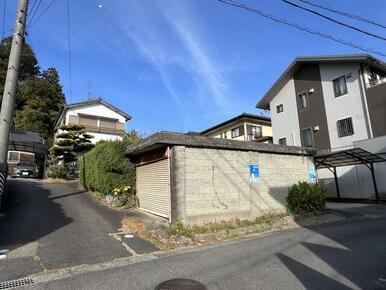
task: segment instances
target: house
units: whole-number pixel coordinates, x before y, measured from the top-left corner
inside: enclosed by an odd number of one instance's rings
[[[274,143],[310,147],[315,147],[320,154],[358,147],[364,140],[370,140],[374,143],[382,143],[383,138],[386,134],[386,63],[368,54],[352,54],[350,55],[315,56],[296,58],[283,73],[257,104],[257,108],[271,110],[271,117]],[[339,168],[339,172],[341,189],[347,197],[358,197],[365,198],[373,195],[373,189],[364,185],[363,179],[368,179],[368,170],[361,169],[364,165],[345,168]],[[378,164],[378,178],[379,182],[386,179],[381,176],[381,171],[386,172],[383,164]],[[369,141],[366,141],[367,148],[379,148],[374,153],[380,153],[382,146],[369,146]],[[319,179],[328,179],[324,172],[319,172]],[[381,190],[386,193],[386,183],[382,183]]]
[[[303,57],[296,58],[257,104],[257,108],[271,110],[273,141],[277,144],[300,145],[317,148],[319,150],[333,150],[351,147],[355,141],[386,135],[386,64],[368,54],[356,54],[354,55],[346,55]]]
[[[288,194],[288,188],[299,181],[310,181],[309,170],[314,166],[313,155],[315,151],[311,148],[307,148],[212,138],[193,134],[187,134],[171,132],[158,132],[127,148],[127,155],[136,167],[136,192],[139,202],[139,208],[147,212],[166,218],[171,222],[179,218],[186,224],[195,224],[239,218],[254,218],[259,215],[269,213],[286,211],[286,198]]]
[[[127,121],[131,119],[131,116],[105,101],[101,98],[90,100],[88,100],[63,106],[55,122],[54,127],[55,136],[57,135],[59,130],[58,130],[61,125],[69,125],[78,124],[86,126],[86,131],[94,136],[92,140],[93,143],[103,140],[122,140],[125,133],[125,125]]]
[[[47,152],[47,147],[38,133],[16,130],[11,130],[10,135],[8,149],[8,158],[7,162],[9,175],[17,164],[17,163],[25,161],[29,162],[33,162],[37,165],[40,172],[42,174],[44,169],[45,163],[45,159]]]
[[[268,117],[262,116],[246,113],[242,113],[242,114],[216,125],[201,132],[200,134],[207,137],[238,140],[241,141],[251,141],[268,143],[272,143],[272,136],[271,119]]]

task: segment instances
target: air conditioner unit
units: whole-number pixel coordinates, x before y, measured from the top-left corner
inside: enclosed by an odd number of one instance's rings
[[[309,93],[314,93],[315,89],[314,88],[310,88],[309,91]]]

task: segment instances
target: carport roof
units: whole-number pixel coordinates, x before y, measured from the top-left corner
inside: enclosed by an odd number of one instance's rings
[[[129,156],[139,155],[165,146],[177,146],[177,145],[190,147],[203,148],[223,149],[245,151],[253,151],[271,153],[294,155],[314,155],[316,149],[310,148],[262,143],[241,141],[225,139],[213,138],[192,134],[188,134],[172,132],[158,132],[142,140],[137,144],[128,146],[126,153]]]
[[[330,168],[346,166],[364,164],[368,164],[380,162],[386,162],[386,159],[382,157],[378,154],[371,153],[361,148],[356,148],[340,151],[324,154],[316,155],[314,158],[317,169],[324,168]]]

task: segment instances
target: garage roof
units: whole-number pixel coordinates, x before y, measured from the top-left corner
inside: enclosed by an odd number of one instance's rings
[[[334,152],[326,154],[318,155],[314,157],[315,163],[318,169],[321,168],[329,168],[347,166],[354,165],[367,164],[381,162],[386,162],[386,160],[378,154],[371,153],[361,148],[352,149]]]
[[[191,147],[222,149],[245,151],[253,151],[271,153],[297,155],[314,155],[316,149],[310,148],[262,143],[249,142],[226,139],[211,138],[203,136],[172,132],[167,132],[163,131],[163,132],[156,133],[142,140],[137,144],[128,146],[127,151],[127,155],[130,156],[139,155],[158,148],[166,146],[175,146],[177,145]]]

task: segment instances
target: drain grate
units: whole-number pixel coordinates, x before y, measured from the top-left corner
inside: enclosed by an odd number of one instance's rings
[[[19,278],[21,279],[7,281],[3,282],[0,282],[0,290],[9,289],[11,289],[25,286],[34,284],[34,282],[32,278]]]

